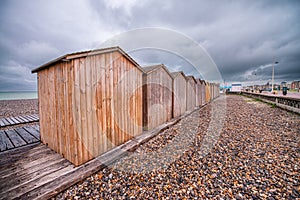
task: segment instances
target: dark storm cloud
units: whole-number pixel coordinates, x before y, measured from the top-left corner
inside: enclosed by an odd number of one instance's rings
[[[36,76],[31,74],[30,70],[63,54],[76,51],[99,47],[102,42],[119,33],[137,28],[150,27],[159,27],[180,32],[193,39],[205,48],[217,65],[225,81],[267,81],[271,78],[273,58],[280,63],[275,66],[275,80],[279,82],[284,80],[289,81],[300,79],[300,20],[300,1],[204,1],[192,0],[187,2],[178,0],[152,1],[138,1],[134,0],[120,1],[113,0],[107,1],[69,1],[65,0],[55,1],[42,1],[38,0],[22,1],[0,1],[0,90],[36,89]],[[136,59],[145,63],[158,62],[153,59],[159,59],[175,71],[185,69],[187,73],[193,73],[191,68],[187,67],[187,63],[179,58],[174,60],[174,55],[156,52],[152,55],[148,50],[143,53],[135,53]]]

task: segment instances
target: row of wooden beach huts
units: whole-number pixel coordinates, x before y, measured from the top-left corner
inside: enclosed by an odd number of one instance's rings
[[[187,76],[182,72],[170,72],[163,64],[141,68],[132,58],[119,47],[110,48],[67,54],[32,71],[38,74],[38,86],[41,141],[70,161],[76,166],[82,164],[107,151],[137,136],[142,134],[143,130],[150,130],[168,121],[209,102],[219,96],[219,85],[195,78],[191,76]]]

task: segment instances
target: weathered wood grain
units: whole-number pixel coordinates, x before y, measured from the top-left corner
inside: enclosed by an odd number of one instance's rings
[[[0,151],[3,151],[14,148],[13,144],[11,142],[4,131],[0,130]]]
[[[27,144],[25,140],[24,142],[24,140],[15,130],[11,129],[12,130],[5,130],[5,131],[7,135],[10,139],[14,146],[15,147],[17,147],[22,146]]]
[[[16,128],[15,130],[21,137],[22,135],[22,137],[26,142],[28,144],[36,142],[39,142],[39,139],[38,139],[31,134],[23,128]]]
[[[33,127],[37,127],[35,126],[24,126],[26,127],[22,127],[37,139],[40,140],[40,132]]]

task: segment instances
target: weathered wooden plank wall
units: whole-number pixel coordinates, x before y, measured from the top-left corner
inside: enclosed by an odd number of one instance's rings
[[[206,101],[207,103],[210,102],[211,97],[210,92],[210,84],[207,80],[206,83],[206,89],[205,87],[206,91]]]
[[[76,165],[79,165],[138,135],[142,133],[142,71],[135,66],[118,51],[84,57],[75,58],[68,62],[60,62],[50,67],[38,72],[38,76],[41,140],[54,150],[62,155]]]
[[[186,88],[187,86],[187,82],[186,77],[183,72],[174,72],[173,74],[172,72],[173,80],[173,117],[177,117],[185,113],[186,112],[187,98],[187,92]]]
[[[158,65],[156,66],[152,66],[143,68],[145,72],[143,76],[143,82],[144,86],[143,99],[144,104],[143,105],[143,124],[144,130],[150,130],[172,119],[172,97],[173,79],[171,75],[166,68],[162,65]]]
[[[202,97],[201,97],[202,95],[201,88],[202,90],[201,83],[200,79],[196,79],[196,106],[198,106],[202,105]]]
[[[187,76],[187,110],[189,111],[193,110],[196,106],[196,81],[194,77],[192,76]]]
[[[202,101],[202,105],[206,104],[206,89],[205,88],[206,84],[204,80],[201,80],[201,88],[202,96],[201,94]]]

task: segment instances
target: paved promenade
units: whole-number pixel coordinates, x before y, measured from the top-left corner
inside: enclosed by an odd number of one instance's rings
[[[73,186],[56,197],[56,199],[68,198],[129,199],[241,199],[300,199],[300,116],[280,109],[271,107],[270,105],[237,95],[226,96],[226,106],[223,100],[224,96],[190,115],[172,127],[140,147],[135,152],[88,178],[81,183]],[[222,118],[221,114],[215,113],[216,109],[226,108],[226,116]],[[186,137],[176,137],[184,132]],[[221,126],[221,133],[217,133]],[[214,118],[220,117],[217,122]]]

